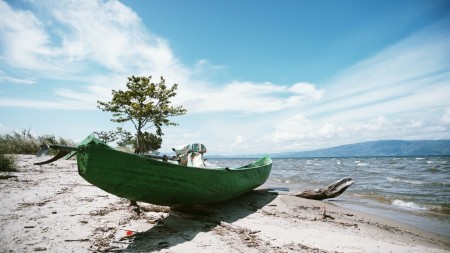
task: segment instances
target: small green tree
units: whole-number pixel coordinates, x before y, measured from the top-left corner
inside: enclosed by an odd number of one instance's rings
[[[130,145],[136,146],[137,145],[131,133],[127,131],[120,127],[116,127],[118,128],[116,130],[104,131],[95,131],[94,134],[101,140],[106,143],[117,141],[117,145],[120,147],[126,147]],[[144,134],[146,133],[145,131]]]
[[[139,152],[146,152],[156,150],[160,148],[162,141],[162,126],[179,125],[170,121],[169,117],[186,114],[186,110],[181,106],[175,107],[171,105],[171,99],[175,96],[178,85],[174,84],[170,87],[166,86],[164,78],[162,76],[159,83],[150,82],[152,76],[146,77],[137,77],[133,76],[128,78],[126,86],[128,90],[112,90],[112,100],[107,102],[97,101],[99,110],[113,112],[113,118],[111,121],[119,123],[132,122],[136,130],[135,139],[131,141]],[[156,128],[156,134],[149,133],[144,130],[146,126]],[[127,136],[127,132],[122,130],[123,136]]]
[[[118,135],[116,131],[107,131],[109,132],[103,131],[98,131],[100,132],[95,131],[94,133],[97,137],[97,138],[101,140],[105,143],[107,143],[112,142],[117,140],[117,135]]]

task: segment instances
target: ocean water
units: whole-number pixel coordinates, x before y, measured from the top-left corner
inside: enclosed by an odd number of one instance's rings
[[[290,191],[298,191],[321,188],[338,180],[345,177],[350,177],[356,182],[340,196],[326,201],[333,204],[358,210],[368,213],[382,216],[408,224],[427,231],[450,236],[450,157],[393,157],[339,158],[311,158],[273,159],[273,167],[270,177],[263,187],[272,188],[285,188]],[[221,166],[237,166],[247,164],[255,159],[209,159],[208,162]]]

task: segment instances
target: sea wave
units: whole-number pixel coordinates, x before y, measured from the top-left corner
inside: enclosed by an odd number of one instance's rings
[[[352,194],[356,197],[358,197],[360,198],[373,200],[377,202],[386,204],[390,204],[393,202],[387,197],[373,192],[369,192],[367,193],[358,193]]]
[[[442,171],[437,167],[431,167],[433,168],[428,168],[423,171],[425,172],[434,173],[438,173]]]
[[[287,184],[291,183],[291,181],[287,179],[274,178],[274,181],[282,183],[286,183]]]
[[[448,205],[443,205],[437,206],[439,205],[434,205],[429,208],[426,209],[429,211],[430,211],[446,215],[450,215],[450,205],[446,204]]]
[[[447,187],[450,186],[450,182],[446,181],[442,182],[434,182],[433,185],[442,185]]]
[[[412,184],[418,185],[423,184],[423,182],[415,180],[411,180],[398,178],[392,177],[386,177],[387,180],[391,182],[398,182]]]
[[[404,208],[406,208],[414,210],[426,211],[427,209],[428,208],[419,205],[413,202],[407,202],[400,200],[394,200],[392,203],[392,205]]]

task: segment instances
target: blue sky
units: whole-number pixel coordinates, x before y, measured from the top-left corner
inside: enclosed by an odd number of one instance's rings
[[[201,142],[206,145],[210,153],[219,154],[263,153],[310,150],[358,142],[385,139],[450,139],[450,1],[444,1],[271,1],[37,1],[0,1],[0,133],[30,129],[36,135],[53,134],[78,141],[94,131],[114,129],[120,125],[109,121],[111,115],[97,109],[96,100],[109,101],[112,89],[124,89],[128,75],[152,76],[155,82],[163,75],[168,84],[179,83],[178,94],[173,103],[186,107],[188,114],[172,118],[180,126],[164,128],[163,152],[183,143]],[[125,129],[133,130],[131,125],[124,124]]]

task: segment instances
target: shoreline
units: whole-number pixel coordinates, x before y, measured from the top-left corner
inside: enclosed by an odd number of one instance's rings
[[[406,208],[402,210],[394,208],[390,205],[379,203],[373,203],[366,200],[358,202],[356,201],[352,201],[347,196],[345,200],[335,200],[329,201],[335,205],[369,214],[372,215],[386,218],[391,220],[395,220],[399,222],[413,227],[420,230],[446,237],[450,237],[450,232],[449,223],[447,219],[441,215],[425,213],[421,213],[415,210],[409,210]]]
[[[76,252],[101,251],[214,252],[385,252],[450,252],[450,237],[422,231],[413,227],[389,219],[336,205],[327,201],[314,201],[286,195],[275,195],[262,190],[256,190],[237,199],[223,203],[199,207],[179,209],[140,203],[142,212],[138,214],[129,206],[127,201],[107,193],[89,184],[78,175],[75,160],[60,160],[54,163],[40,166],[31,165],[36,161],[45,159],[32,156],[18,155],[19,172],[5,173],[16,177],[0,180],[0,201],[2,208],[0,212],[0,251],[7,252],[40,251],[55,252],[64,252],[71,249]]]
[[[445,202],[448,190],[446,179],[448,170],[449,159],[444,157],[426,158],[420,160],[402,158],[375,158],[361,159],[351,158],[343,159],[339,158],[311,160],[294,159],[280,160],[274,165],[274,169],[269,182],[275,187],[285,188],[293,192],[319,188],[341,178],[351,176],[356,183],[338,198],[325,200],[351,209],[355,209],[396,220],[400,220],[407,224],[432,232],[450,236],[449,204]]]

